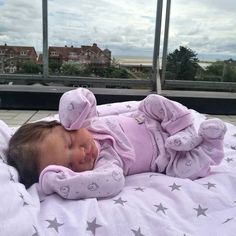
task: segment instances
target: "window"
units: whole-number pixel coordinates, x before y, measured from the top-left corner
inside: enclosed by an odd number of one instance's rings
[[[198,90],[206,90],[221,91],[223,87],[227,89],[227,82],[236,83],[236,59],[235,40],[236,32],[235,27],[236,9],[236,4],[230,1],[228,2],[214,0],[212,1],[195,1],[172,1],[170,19],[168,47],[168,54],[165,71],[165,88],[178,88]],[[229,84],[228,89],[232,90],[232,85]],[[226,86],[222,86],[223,82]]]
[[[155,81],[154,70],[160,71],[163,89],[219,90],[236,88],[236,61],[234,20],[236,16],[235,5],[233,1],[226,4],[222,1],[196,1],[192,0],[188,1],[178,0],[174,1],[148,0],[150,1],[138,0],[128,1],[124,0],[116,1],[104,1],[100,0],[84,1],[75,0],[69,2],[65,0],[51,1],[41,0],[29,1],[20,0],[16,1],[4,1],[0,6],[0,20],[4,27],[0,32],[0,54],[4,55],[7,49],[15,53],[7,54],[17,59],[19,63],[14,73],[35,74],[35,80],[44,78],[46,84],[57,84],[68,86],[83,86],[83,80],[77,80],[86,77],[85,85],[92,87],[107,87],[138,89],[152,89]],[[160,44],[160,57],[157,63],[158,68],[152,66],[153,60],[155,36],[155,27],[157,23],[156,15],[157,5],[159,5],[158,18],[162,12],[162,24],[157,25],[157,31],[160,30],[161,37]],[[165,15],[168,3],[171,3],[170,12],[170,23],[167,36],[165,33],[165,26],[169,26]],[[43,8],[47,17],[42,15],[42,2],[47,4],[47,8]],[[16,58],[24,55],[25,60],[21,62]],[[165,54],[165,42],[168,42],[166,54]],[[187,60],[182,56],[188,54]],[[97,81],[103,79],[99,86]],[[65,83],[65,77],[69,82]],[[20,12],[16,16],[15,12]],[[46,46],[46,51],[42,45]]]
[[[22,51],[21,50],[20,55],[26,55],[28,53],[26,51]]]
[[[23,0],[18,0],[16,1],[1,1],[0,8],[0,21],[2,26],[5,26],[0,29],[0,53],[7,55],[8,58],[13,58],[16,60],[23,57],[27,60],[33,62],[23,67],[24,61],[23,64],[18,65],[16,69],[7,70],[7,68],[2,69],[0,72],[7,71],[10,73],[24,73],[38,74],[41,68],[37,63],[38,57],[39,59],[42,52],[42,0],[27,1]],[[7,62],[2,66],[7,67]],[[30,67],[34,67],[33,71]]]
[[[123,80],[117,82],[117,88],[126,87],[130,88],[151,89],[151,74],[155,27],[156,5],[156,0],[145,1],[135,0],[128,3],[124,0],[120,1],[105,1],[100,0],[91,2],[74,0],[69,3],[65,1],[48,1],[48,46],[55,49],[60,58],[54,59],[52,53],[49,57],[49,75],[60,75],[74,77],[86,76],[88,78],[85,85],[88,85],[89,78],[91,78],[91,86],[97,86],[93,82],[94,77],[99,78],[107,79],[106,83],[102,82],[100,86],[107,87],[117,79]],[[131,68],[135,64],[142,68],[137,72],[132,72]],[[119,85],[128,81],[133,81],[133,85]],[[78,81],[75,77],[75,83]]]

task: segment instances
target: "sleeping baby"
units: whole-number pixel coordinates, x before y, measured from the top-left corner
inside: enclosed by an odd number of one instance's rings
[[[226,130],[224,122],[216,118],[203,121],[200,126],[198,131],[195,130],[190,110],[181,104],[170,100],[159,95],[150,95],[140,102],[136,111],[128,114],[113,115],[101,117],[97,115],[95,96],[88,89],[80,88],[62,94],[59,105],[59,115],[60,121],[40,121],[23,125],[15,133],[10,140],[7,152],[8,162],[18,170],[21,181],[27,188],[39,181],[38,189],[47,195],[55,193],[66,199],[97,198],[111,197],[119,193],[123,188],[125,181],[125,176],[146,172],[156,172],[180,178],[188,178],[192,180],[209,175],[211,165],[218,165],[224,158],[223,141]]]

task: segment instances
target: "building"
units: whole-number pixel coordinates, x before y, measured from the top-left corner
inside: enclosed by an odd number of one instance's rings
[[[71,47],[66,46],[62,47],[52,46],[49,47],[49,60],[55,63],[59,67],[65,62],[79,62],[77,63],[88,65],[93,68],[105,68],[109,66],[111,62],[111,51],[107,49],[101,50],[95,43],[91,46],[87,46],[83,45],[79,48],[71,46]],[[4,45],[0,45],[0,73],[15,73],[21,70],[22,66],[25,62],[30,60],[42,65],[42,55],[37,56],[35,48],[30,46],[10,46],[6,44]]]
[[[2,45],[0,45],[0,73],[14,73],[20,71],[22,66],[25,62],[30,60],[36,62],[37,62],[37,54],[35,48],[30,46],[10,46],[6,44]]]
[[[66,44],[64,47],[50,46],[49,49],[49,60],[53,61],[60,66],[61,65],[65,62],[79,62],[77,63],[88,65],[94,68],[100,68],[100,67],[104,68],[109,66],[111,62],[111,51],[107,49],[103,50],[102,50],[98,47],[96,43],[95,43],[91,46],[86,46],[82,45],[81,48],[79,48],[72,46],[68,47]]]

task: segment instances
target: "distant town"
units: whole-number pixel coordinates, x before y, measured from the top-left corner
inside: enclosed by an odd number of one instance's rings
[[[82,45],[80,48],[72,46],[65,45],[64,47],[53,46],[49,46],[49,61],[55,65],[59,67],[65,62],[77,62],[84,65],[90,65],[96,67],[106,67],[110,65],[111,61],[111,52],[108,48],[103,50],[98,47],[96,43],[90,46],[86,45]],[[31,61],[39,65],[43,64],[42,58],[42,54],[37,55],[36,49],[32,46],[12,46],[5,44],[0,46],[0,73],[16,73],[21,71],[23,66],[26,61]]]

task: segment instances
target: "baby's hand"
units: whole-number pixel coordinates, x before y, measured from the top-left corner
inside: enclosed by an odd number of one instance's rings
[[[89,118],[97,116],[96,105],[96,99],[93,93],[87,89],[81,88],[77,88],[79,89],[71,90],[63,94],[60,100],[59,107],[59,115],[60,121],[65,128],[69,130],[72,130],[81,128],[84,121]]]

